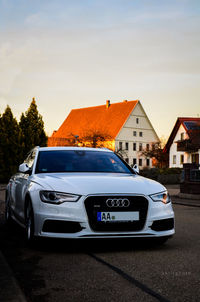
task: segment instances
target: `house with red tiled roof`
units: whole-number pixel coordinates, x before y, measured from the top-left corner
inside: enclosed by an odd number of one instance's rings
[[[124,159],[131,165],[138,164],[141,168],[146,167],[152,167],[152,160],[141,155],[142,150],[151,148],[152,144],[160,141],[139,100],[129,101],[126,100],[118,103],[112,103],[108,99],[105,105],[76,109],[71,110],[71,111],[58,130],[54,132],[48,141],[48,146],[69,145],[69,141],[75,140],[80,145],[84,140],[87,137],[92,133],[101,133],[105,138],[104,147],[108,147],[115,151],[123,151]]]
[[[169,154],[169,168],[176,167],[182,168],[184,163],[194,163],[199,164],[200,160],[200,118],[178,117],[176,122],[163,151]]]

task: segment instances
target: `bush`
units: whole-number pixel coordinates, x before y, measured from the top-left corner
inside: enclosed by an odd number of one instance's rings
[[[182,170],[181,168],[156,168],[148,169],[146,168],[140,171],[140,175],[151,179],[155,180],[164,184],[173,184],[180,183],[180,181]]]

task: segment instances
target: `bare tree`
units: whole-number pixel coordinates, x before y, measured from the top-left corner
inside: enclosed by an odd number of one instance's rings
[[[161,168],[168,167],[168,154],[163,152],[162,143],[163,142],[158,142],[160,143],[156,143],[152,144],[152,148],[146,149],[141,152],[141,155],[145,156],[147,158],[152,158],[156,167]]]
[[[115,153],[121,157],[121,158],[125,160],[128,156],[127,154],[127,150],[119,148],[115,150]]]
[[[112,137],[106,132],[99,130],[87,130],[89,131],[85,131],[85,133],[81,136],[77,138],[77,141],[78,145],[90,147],[95,148],[99,148],[106,147],[110,149],[113,149],[113,143],[114,141]]]

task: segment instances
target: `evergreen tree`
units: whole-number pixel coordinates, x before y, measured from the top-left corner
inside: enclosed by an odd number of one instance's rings
[[[22,158],[22,154],[23,154],[21,146],[21,131],[18,124],[16,119],[14,118],[11,110],[9,106],[8,105],[0,119],[0,181],[6,182],[10,177],[13,174],[17,171],[18,167],[18,166],[21,162]]]
[[[34,98],[33,98],[29,108],[28,109],[25,113],[24,115],[22,112],[19,125],[22,131],[23,139],[24,151],[24,155],[26,155],[33,147],[38,146],[46,146],[47,144],[47,137],[44,130],[44,123],[42,117],[38,112],[36,103]]]

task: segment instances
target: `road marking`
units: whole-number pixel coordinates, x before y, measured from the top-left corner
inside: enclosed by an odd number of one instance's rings
[[[128,281],[133,284],[144,292],[152,296],[161,302],[169,302],[171,301],[167,299],[154,291],[144,284],[139,281],[133,277],[129,275],[117,267],[107,262],[93,254],[89,253],[88,255],[90,256],[98,262],[108,267],[115,272]]]

